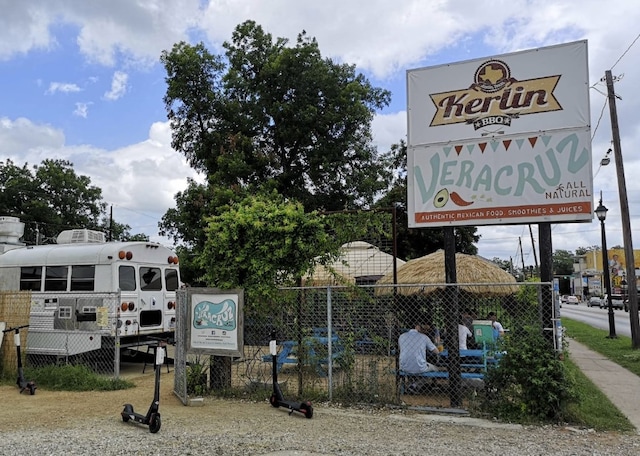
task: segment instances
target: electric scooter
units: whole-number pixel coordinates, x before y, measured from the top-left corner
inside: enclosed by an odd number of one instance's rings
[[[34,381],[27,381],[24,379],[24,375],[22,363],[21,352],[20,329],[29,327],[29,325],[24,325],[15,327],[2,330],[3,334],[14,331],[14,343],[16,347],[17,354],[18,374],[16,383],[21,393],[27,390],[29,391],[30,395],[34,395],[37,388]]]
[[[130,404],[125,404],[121,415],[124,422],[131,420],[144,425],[148,425],[150,433],[157,433],[161,427],[161,416],[159,412],[160,380],[160,376],[161,368],[164,362],[165,355],[164,342],[159,342],[155,349],[155,378],[154,395],[153,400],[145,416],[135,412],[133,406]]]
[[[273,368],[272,373],[273,392],[270,398],[271,405],[276,408],[283,407],[289,409],[289,416],[295,411],[302,414],[309,419],[313,417],[313,408],[310,401],[298,402],[288,401],[284,399],[283,394],[277,380],[277,344],[275,338],[275,332],[272,332],[269,346],[272,357]]]

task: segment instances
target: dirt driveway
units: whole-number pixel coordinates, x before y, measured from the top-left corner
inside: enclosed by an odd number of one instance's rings
[[[148,428],[121,421],[120,414],[124,403],[132,403],[138,412],[145,413],[153,396],[153,369],[131,378],[137,386],[133,389],[109,392],[54,392],[38,389],[35,395],[19,394],[16,387],[0,386],[0,455],[40,454],[55,455],[86,454],[115,455],[234,454],[306,455],[315,454],[335,455],[441,454],[508,455],[616,455],[637,454],[640,444],[640,437],[553,426],[534,427],[500,424],[490,421],[421,413],[404,410],[357,408],[345,409],[335,405],[315,404],[315,416],[310,420],[296,414],[289,416],[285,410],[272,408],[266,398],[261,402],[247,402],[207,398],[201,407],[185,407],[173,393],[173,372],[162,371],[160,409],[162,416],[162,429],[156,434],[150,434]]]

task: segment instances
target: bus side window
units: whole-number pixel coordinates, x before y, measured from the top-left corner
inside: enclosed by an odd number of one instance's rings
[[[41,291],[42,266],[31,266],[27,267],[21,267],[20,288],[21,291]]]
[[[174,291],[178,289],[179,282],[177,270],[173,269],[167,269],[165,272],[165,277],[166,287],[167,291]]]
[[[70,291],[94,291],[95,271],[95,265],[80,265],[76,266],[72,266]]]
[[[140,267],[141,286],[141,290],[145,291],[150,290],[162,290],[162,277],[160,269],[155,267]]]
[[[44,291],[67,291],[67,280],[68,266],[47,266],[45,269],[45,286]]]
[[[119,266],[119,287],[121,291],[135,291],[136,287],[135,268],[132,266]]]

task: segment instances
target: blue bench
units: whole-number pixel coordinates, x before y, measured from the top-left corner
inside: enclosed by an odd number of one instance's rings
[[[485,348],[481,349],[461,350],[459,354],[461,361],[460,365],[461,369],[461,379],[478,379],[483,380],[489,366],[495,365],[499,362],[500,354],[491,352]],[[404,394],[407,379],[418,378],[449,379],[449,371],[431,371],[420,373],[410,373],[399,369],[396,374],[400,379],[400,394]],[[445,350],[439,355],[446,358],[449,352]]]
[[[326,347],[328,352],[328,337],[320,336],[314,336],[310,337],[306,337],[303,342],[307,351],[307,364],[315,364],[316,372],[321,376],[326,376],[327,374],[329,361],[327,356],[316,353],[316,346]],[[298,364],[299,360],[297,353],[298,345],[296,341],[287,340],[280,343],[280,349],[276,357],[276,364],[277,370],[279,373],[284,364]],[[337,336],[333,336],[331,340],[332,342],[332,354],[331,356],[332,362],[337,360],[344,352],[344,347]],[[265,362],[272,362],[272,355],[264,355],[261,359]]]

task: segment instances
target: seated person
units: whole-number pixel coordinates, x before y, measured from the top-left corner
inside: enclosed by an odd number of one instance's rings
[[[491,321],[494,333],[494,339],[504,336],[504,329],[502,325],[497,321],[497,317],[495,312],[490,312],[487,317],[487,319]]]
[[[440,330],[431,322],[427,322],[422,325],[422,332],[427,335],[432,342],[437,346],[440,345],[441,341]]]
[[[465,324],[459,322],[458,326],[459,346],[459,350],[468,350],[468,343],[471,338],[473,338],[473,334]]]
[[[434,354],[439,355],[439,350],[427,335],[423,333],[423,325],[417,324],[414,328],[400,335],[398,341],[399,349],[400,353],[399,358],[399,365],[401,370],[411,374],[418,374],[430,371],[436,371],[441,369],[434,364],[427,362],[427,351]]]

